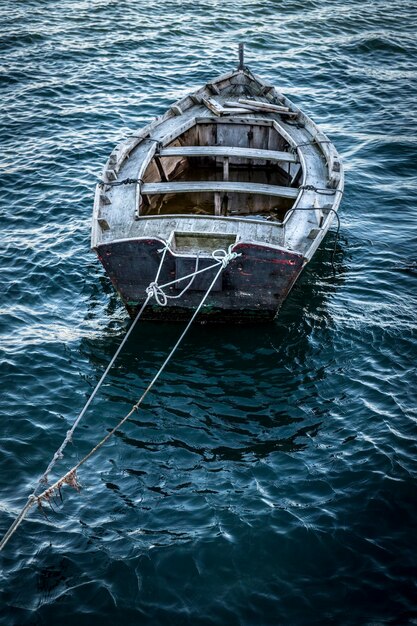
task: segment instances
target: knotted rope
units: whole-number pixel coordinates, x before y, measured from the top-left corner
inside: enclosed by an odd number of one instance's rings
[[[197,253],[195,271],[192,273],[180,278],[161,285],[158,284],[158,280],[163,261],[165,257],[166,251],[170,248],[168,243],[163,250],[163,256],[155,279],[146,289],[146,294],[153,296],[160,306],[166,306],[169,299],[178,299],[190,288],[196,276],[203,273],[220,266],[224,269],[230,261],[241,255],[232,251],[233,245],[229,246],[228,250],[218,249],[213,251],[211,256],[217,262],[205,268],[198,270],[199,260],[199,253]],[[185,288],[178,295],[168,295],[164,289],[187,279],[191,279]]]
[[[49,501],[66,483],[78,490],[79,486],[77,479],[77,470],[107,442],[139,408],[147,395],[151,390],[175,353],[204,304],[208,296],[223,270],[227,267],[230,261],[240,255],[232,251],[232,246],[227,250],[217,250],[211,254],[218,262],[202,270],[198,270],[198,256],[196,264],[196,270],[191,276],[186,276],[157,288],[163,293],[163,288],[213,268],[218,266],[218,270],[195,311],[175,344],[157,372],[140,398],[131,409],[106,436],[101,439],[82,459],[49,487],[37,496],[36,492],[42,482],[47,482],[47,476],[58,460],[63,457],[63,451],[68,443],[72,438],[72,434],[82,418],[126,342],[134,327],[141,316],[153,294],[153,289],[147,288],[147,297],[133,323],[99,381],[81,412],[68,432],[63,442],[54,455],[45,472],[39,480],[35,490],[28,498],[27,502],[0,541],[0,551],[3,549],[25,518],[29,511],[36,502],[42,508],[42,502]],[[157,283],[168,246],[165,246],[154,284]]]

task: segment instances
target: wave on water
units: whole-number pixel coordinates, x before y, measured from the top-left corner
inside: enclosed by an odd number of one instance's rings
[[[295,287],[275,323],[253,328],[195,326],[140,412],[80,471],[81,493],[65,488],[62,501],[52,501],[50,510],[32,512],[2,554],[1,592],[4,624],[14,625],[80,622],[163,624],[412,624],[417,620],[415,544],[416,414],[416,171],[416,15],[410,2],[362,1],[330,3],[260,0],[155,3],[107,0],[17,3],[6,0],[1,5],[0,84],[3,91],[0,168],[2,183],[2,301],[0,307],[1,358],[1,531],[5,532],[101,375],[129,325],[123,308],[89,249],[89,232],[95,180],[114,145],[163,112],[175,99],[237,65],[237,42],[246,42],[246,61],[251,69],[289,95],[333,139],[344,159],[347,182],[333,273],[331,262],[335,232],[331,232]],[[60,469],[69,468],[129,410],[156,372],[181,330],[175,325],[145,323],[137,329],[68,448]]]

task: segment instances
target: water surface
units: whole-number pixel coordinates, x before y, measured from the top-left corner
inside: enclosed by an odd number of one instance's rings
[[[382,0],[355,2],[272,1],[140,2],[106,0],[4,2],[0,5],[2,118],[0,163],[2,184],[1,417],[0,530],[4,533],[46,466],[122,338],[130,322],[88,245],[95,179],[114,144],[163,112],[172,101],[237,65],[237,42],[246,41],[248,66],[299,104],[332,138],[344,158],[347,182],[334,273],[330,262],[336,234],[331,232],[289,297],[276,323],[253,328],[195,326],[141,411],[80,471],[81,494],[66,488],[63,501],[44,514],[34,511],[2,553],[1,594],[3,624],[73,624],[180,624],[409,624],[417,622],[416,557],[416,261],[416,14],[411,2]],[[144,323],[136,331],[61,463],[62,472],[78,459],[135,403],[180,333],[177,325]]]

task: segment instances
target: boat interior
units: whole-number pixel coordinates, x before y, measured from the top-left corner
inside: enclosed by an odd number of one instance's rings
[[[302,175],[302,167],[296,154],[285,139],[277,130],[271,120],[259,119],[251,121],[246,118],[216,118],[196,119],[194,124],[163,147],[159,146],[143,173],[138,216],[177,215],[190,215],[236,217],[251,217],[262,220],[283,221],[285,214],[294,204]]]

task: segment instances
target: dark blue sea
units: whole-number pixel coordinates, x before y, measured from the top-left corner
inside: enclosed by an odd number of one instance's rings
[[[91,625],[213,626],[417,624],[417,210],[417,14],[414,2],[379,0],[266,0],[182,1],[118,0],[2,0],[0,7],[1,352],[0,447],[0,530],[3,535],[23,505],[129,327],[129,318],[88,244],[95,182],[113,146],[164,111],[174,100],[237,65],[237,43],[245,41],[247,66],[280,89],[309,114],[334,141],[345,163],[346,191],[342,206],[340,239],[334,226],[288,299],[275,323],[252,327],[195,325],[140,411],[79,471],[80,493],[68,487],[41,512],[34,507],[0,555],[0,623],[8,626]],[[181,324],[140,322],[55,471],[56,478],[80,459],[136,402],[181,332]]]

